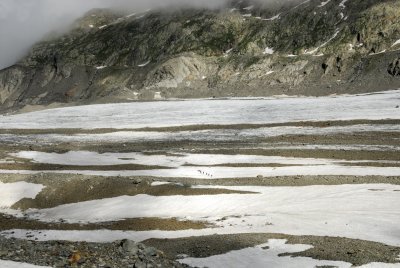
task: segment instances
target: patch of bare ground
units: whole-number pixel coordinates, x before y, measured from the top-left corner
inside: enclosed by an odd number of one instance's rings
[[[288,244],[301,244],[312,245],[313,248],[300,252],[294,253],[284,253],[279,256],[308,257],[315,259],[323,260],[342,261],[351,263],[356,266],[364,265],[373,262],[394,263],[398,263],[398,257],[400,253],[400,247],[391,246],[380,243],[355,239],[336,237],[308,236],[297,236],[282,234],[275,234],[256,233],[252,234],[213,235],[208,236],[171,239],[150,239],[143,242],[147,245],[159,248],[172,258],[177,258],[179,255],[184,254],[191,257],[202,258],[226,253],[233,250],[238,250],[266,243],[270,239],[286,239]]]
[[[134,231],[162,230],[171,231],[194,229],[203,229],[212,227],[211,223],[197,221],[179,220],[175,218],[142,218],[126,219],[117,221],[94,223],[77,223],[55,222],[45,222],[24,218],[18,218],[10,215],[0,214],[0,231],[12,230],[15,229],[38,230],[97,230],[102,229],[111,230]]]

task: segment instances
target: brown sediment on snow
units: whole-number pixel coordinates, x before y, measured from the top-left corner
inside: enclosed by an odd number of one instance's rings
[[[198,221],[181,220],[174,218],[141,218],[125,219],[116,221],[93,223],[69,223],[61,221],[59,222],[43,222],[36,220],[24,218],[20,218],[0,213],[0,231],[19,229],[30,230],[80,230],[78,231],[87,230],[110,230],[133,231],[144,231],[155,230],[172,231],[194,229],[201,229],[214,227],[210,223]]]

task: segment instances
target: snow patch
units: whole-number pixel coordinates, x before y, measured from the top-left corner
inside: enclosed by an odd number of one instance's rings
[[[150,60],[146,62],[138,65],[138,67],[144,67],[148,65],[151,61]]]
[[[337,30],[331,38],[327,41],[318,47],[313,50],[309,51],[306,50],[305,54],[312,54],[316,53],[319,49],[325,46],[334,39],[335,39],[340,32],[340,30]]]
[[[330,2],[332,1],[330,0],[325,1],[321,2],[321,3],[318,7],[320,8],[325,6],[326,5]]]
[[[400,44],[400,39],[396,41],[392,46],[393,47]]]
[[[242,9],[246,10],[252,10],[254,7],[254,5],[249,6]]]
[[[287,187],[233,186],[229,187],[219,186],[196,186],[200,188],[221,188],[238,191],[249,191],[255,194],[230,194],[191,196],[151,196],[147,195],[125,196],[64,205],[47,209],[36,210],[32,209],[26,212],[28,217],[45,221],[56,221],[61,218],[69,222],[95,222],[110,221],[128,218],[155,217],[160,218],[176,218],[186,220],[205,220],[216,225],[218,227],[199,230],[188,230],[184,232],[135,232],[136,238],[163,237],[167,236],[171,237],[185,235],[192,236],[219,233],[283,233],[297,235],[337,236],[374,241],[396,246],[400,246],[400,237],[392,234],[399,233],[399,222],[400,206],[393,206],[400,201],[398,191],[400,186],[384,184]],[[105,237],[98,237],[95,239],[105,239]],[[64,238],[73,239],[65,235]],[[371,189],[380,189],[372,192]]]
[[[179,156],[161,155],[147,155],[139,153],[109,153],[99,154],[96,152],[91,152],[81,151],[62,154],[28,151],[12,154],[20,158],[30,159],[36,162],[63,165],[92,166],[132,164],[143,165],[154,165],[155,162],[160,166],[172,168],[171,169],[135,170],[107,171],[59,171],[57,172],[88,174],[102,174],[128,176],[132,175],[141,176],[168,177],[185,177],[209,179],[218,178],[253,177],[260,175],[267,177],[276,176],[303,175],[357,175],[361,176],[372,175],[380,175],[395,176],[400,174],[400,168],[390,167],[368,167],[352,166],[351,164],[355,162],[364,162],[362,161],[352,161],[328,159],[298,158],[269,156],[247,155],[228,155],[206,154],[183,154]],[[267,167],[231,167],[227,164],[263,164]],[[296,149],[296,146],[282,146],[281,149]],[[317,149],[319,147],[312,146],[308,147],[304,146],[299,149]],[[269,167],[277,164],[290,166],[274,167]],[[319,149],[330,149],[330,146],[322,146]],[[362,149],[363,147],[356,147],[353,149]]]
[[[183,184],[182,183],[178,183],[163,181],[154,181],[156,182],[152,182],[151,185],[152,186],[159,186],[168,185],[172,185],[183,186]]]
[[[267,178],[271,177],[294,176],[315,176],[319,175],[346,176],[400,176],[400,168],[396,167],[378,167],[356,166],[344,166],[332,164],[333,165],[317,165],[278,167],[226,167],[222,166],[214,167],[205,166],[200,169],[198,167],[186,166],[170,169],[134,170],[100,171],[102,170],[56,170],[52,171],[48,170],[37,171],[25,170],[0,170],[0,174],[37,174],[41,173],[68,174],[94,175],[97,176],[121,176],[125,177],[136,176],[156,177],[171,178],[171,177],[182,178],[211,179],[238,178],[254,178],[258,176],[262,176]]]
[[[266,47],[263,53],[265,56],[266,54],[270,55],[274,54],[274,49],[272,48]]]
[[[225,50],[225,54],[229,54],[233,49],[232,47],[230,50],[229,48],[226,52]]]
[[[47,268],[47,267],[49,268],[49,266],[38,266],[26,263],[16,262],[12,261],[0,260],[0,267],[7,268]]]
[[[303,2],[292,8],[292,10],[293,10],[305,4],[310,2],[310,0],[307,0]]]
[[[354,95],[345,95],[318,97],[274,98],[211,100],[193,100],[157,102],[133,103],[103,104],[80,106],[45,110],[41,111],[0,117],[0,128],[7,129],[31,129],[82,128],[86,129],[107,128],[123,129],[128,128],[134,129],[148,127],[160,127],[214,124],[222,125],[237,124],[265,124],[306,121],[354,120],[359,119],[377,120],[388,119],[400,119],[400,114],[396,108],[400,94],[400,90]]]
[[[207,267],[212,268],[227,267],[244,268],[250,267],[255,268],[279,268],[283,267],[287,268],[310,267],[329,266],[341,268],[350,268],[353,264],[337,261],[317,260],[307,257],[293,257],[287,256],[283,257],[279,256],[280,254],[302,252],[313,247],[309,245],[295,244],[286,244],[287,241],[283,239],[270,239],[267,243],[255,247],[232,251],[224,254],[211,256],[206,258],[187,258],[179,260],[179,262],[195,267]]]
[[[261,20],[268,21],[273,21],[279,19],[281,15],[281,13],[278,14],[270,18],[264,19]]]
[[[34,198],[43,190],[44,186],[40,184],[34,184],[25,182],[5,183],[0,182],[0,208],[10,208],[14,204],[20,200],[24,198]]]
[[[134,13],[127,15],[126,18],[129,18],[136,15],[138,13]]]
[[[342,2],[338,5],[343,9],[345,9],[346,8],[345,3],[349,0],[342,0]]]

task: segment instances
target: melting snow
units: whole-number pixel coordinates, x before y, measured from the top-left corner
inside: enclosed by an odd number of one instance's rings
[[[342,2],[338,5],[343,9],[345,9],[346,8],[345,3],[349,0],[342,0]]]
[[[325,46],[331,41],[336,38],[340,31],[341,30],[337,30],[331,38],[327,41],[318,47],[311,51],[308,51],[306,50],[305,54],[312,54],[316,53],[319,49]]]
[[[61,154],[29,151],[24,151],[13,155],[22,158],[31,159],[36,162],[64,165],[88,166],[93,165],[99,166],[106,165],[136,164],[141,165],[156,165],[173,168],[171,169],[135,170],[105,171],[88,170],[84,171],[75,171],[65,170],[55,171],[55,173],[72,173],[111,176],[142,176],[165,177],[186,177],[208,179],[246,177],[254,177],[261,175],[266,177],[281,176],[304,175],[348,175],[365,176],[369,175],[396,176],[400,175],[400,168],[394,167],[384,167],[350,166],[354,161],[324,159],[302,158],[249,155],[228,155],[206,154],[183,154],[179,156],[161,155],[146,155],[139,153],[107,153],[101,154],[94,152],[88,152],[84,151]],[[229,164],[265,164],[266,167],[229,167]],[[291,166],[273,167],[267,166],[273,164],[289,165]],[[346,163],[349,165],[342,165]]]
[[[400,44],[400,39],[396,41],[392,46],[393,47]]]
[[[136,15],[138,13],[134,13],[127,15],[126,18],[129,18]]]
[[[50,266],[38,266],[26,263],[17,262],[2,260],[0,260],[0,267],[5,268],[46,268]]]
[[[270,55],[274,54],[274,49],[272,48],[266,47],[263,53],[265,55],[266,54]]]
[[[134,170],[105,171],[97,170],[59,170],[51,171],[45,170],[41,171],[21,170],[0,170],[0,174],[36,174],[40,173],[69,174],[93,175],[100,176],[122,176],[126,177],[135,176],[160,177],[169,178],[173,177],[180,178],[212,179],[235,178],[253,178],[260,175],[264,177],[291,176],[315,176],[319,175],[346,176],[400,176],[400,167],[378,167],[356,166],[344,166],[332,164],[330,165],[319,165],[276,167],[229,167],[219,166],[215,167],[211,166],[199,167],[186,166],[170,169]]]
[[[139,64],[138,67],[144,67],[148,65],[151,61],[150,60],[142,64]]]
[[[41,192],[44,186],[40,184],[35,184],[23,182],[8,183],[4,183],[0,182],[0,208],[8,208],[20,200],[24,198],[36,198],[37,194]]]
[[[348,95],[321,97],[280,98],[258,99],[199,100],[134,103],[103,104],[53,109],[23,114],[0,117],[0,128],[42,129],[57,128],[83,128],[87,129],[100,128],[115,128],[119,129],[128,128],[159,127],[207,124],[254,124],[308,121],[345,120],[366,119],[374,120],[389,119],[400,119],[400,110],[395,108],[398,104],[398,99],[400,95],[400,90],[394,90],[385,92],[354,95]]]
[[[251,10],[255,7],[252,5],[244,8],[242,9],[246,10]]]
[[[203,186],[207,188],[221,188],[233,190],[255,192],[255,194],[230,194],[191,196],[150,196],[146,195],[126,196],[63,205],[54,208],[37,210],[30,210],[26,212],[29,217],[45,221],[56,221],[61,218],[71,222],[93,222],[110,221],[128,218],[155,217],[163,218],[172,217],[189,220],[206,220],[217,225],[217,227],[198,230],[188,230],[184,232],[134,232],[135,240],[145,239],[151,237],[178,237],[184,235],[201,235],[219,233],[256,233],[260,232],[269,233],[282,233],[299,235],[338,236],[379,242],[400,247],[400,229],[399,224],[400,206],[394,206],[399,202],[398,185],[374,184],[358,185],[311,186],[299,187],[275,187],[245,186],[241,187]],[[64,236],[67,240],[76,238],[77,234],[72,237]],[[98,237],[96,239],[109,239],[113,237]],[[52,239],[49,237],[38,237],[42,239]],[[372,192],[371,189],[380,189]],[[129,237],[129,233],[124,234]]]
[[[354,266],[350,263],[339,261],[318,260],[307,257],[300,257],[280,256],[280,254],[301,252],[311,248],[313,246],[298,244],[286,244],[286,240],[280,239],[270,239],[267,243],[251,248],[247,248],[229,252],[224,254],[211,256],[204,258],[185,258],[179,261],[186,264],[197,267],[207,267],[211,268],[228,267],[232,267],[233,262],[235,268],[245,268],[249,267],[256,268],[279,268],[283,267],[287,268],[310,267],[326,267],[349,268]],[[393,264],[383,263],[371,263],[366,265],[356,266],[360,268],[399,268],[400,264],[398,263]]]
[[[350,268],[352,264],[338,261],[317,260],[306,257],[293,257],[287,256],[283,257],[278,255],[285,253],[292,253],[301,252],[311,248],[313,246],[298,244],[286,244],[286,240],[280,239],[270,239],[267,243],[255,247],[232,251],[224,254],[212,256],[205,258],[186,258],[178,261],[195,267],[206,267],[213,268],[226,267],[245,268],[249,267],[256,268],[279,268],[283,267],[288,268],[329,266],[341,268]]]
[[[310,0],[307,0],[303,2],[292,8],[292,10],[297,8],[305,4],[310,2]]]
[[[199,165],[204,166],[219,165],[231,163],[266,164],[306,165],[328,165],[338,163],[349,162],[345,160],[335,160],[329,159],[285,157],[275,156],[249,155],[235,155],[213,154],[181,154],[177,156],[173,155],[155,154],[149,155],[135,152],[129,153],[103,153],[84,151],[71,151],[63,154],[29,151],[23,151],[12,155],[19,158],[30,159],[38,163],[45,163],[63,165],[75,165],[79,166],[94,165],[114,165],[129,164],[152,165],[155,163],[158,165],[170,167],[180,167],[186,165]],[[294,148],[290,146],[285,146],[282,148]],[[322,148],[328,149],[331,147],[326,147],[322,146]],[[357,150],[364,147],[356,147]]]
[[[171,185],[176,185],[183,186],[183,184],[179,183],[170,182],[162,181],[156,181],[154,182],[153,183],[152,181],[151,186],[156,186]]]
[[[330,0],[326,0],[328,1],[321,2],[321,4],[317,7],[322,7],[326,5],[330,2],[332,1]]]
[[[281,14],[281,13],[278,14],[270,18],[264,19],[262,20],[267,21],[272,21],[280,18]]]
[[[225,54],[229,54],[233,49],[232,47],[230,50],[229,48],[226,52],[225,50]]]

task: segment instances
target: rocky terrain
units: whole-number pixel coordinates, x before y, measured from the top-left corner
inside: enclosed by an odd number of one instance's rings
[[[312,0],[308,1],[298,0],[283,3],[279,1],[268,5],[247,1],[232,1],[226,7],[216,10],[183,9],[166,11],[152,10],[136,14],[116,12],[111,10],[92,10],[74,24],[70,32],[60,37],[52,37],[34,46],[28,55],[13,66],[0,71],[0,102],[2,110],[39,107],[94,103],[180,98],[266,96],[275,95],[327,95],[337,93],[354,93],[393,89],[400,87],[400,15],[400,2],[395,0],[334,0],[328,1]]]
[[[120,267],[141,268],[160,267],[167,268],[174,267],[179,268],[190,267],[187,265],[178,263],[167,259],[162,252],[152,247],[147,247],[143,244],[128,240],[124,240],[106,244],[102,243],[73,243],[64,241],[50,242],[38,242],[14,239],[6,239],[0,236],[0,258],[3,260],[8,260],[26,263],[32,263],[40,266],[61,268],[74,267],[90,268],[95,267]],[[0,262],[0,267],[6,267],[7,263]]]

